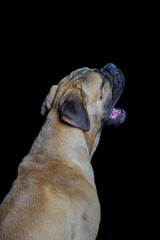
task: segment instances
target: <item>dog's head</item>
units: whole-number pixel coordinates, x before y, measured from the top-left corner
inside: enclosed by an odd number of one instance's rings
[[[126,117],[126,112],[123,110],[114,108],[115,105],[122,93],[125,83],[125,79],[123,74],[114,64],[110,63],[100,69],[93,69],[85,68],[79,69],[73,72],[69,75],[61,80],[58,85],[52,86],[49,93],[46,98],[42,106],[41,110],[41,114],[44,115],[49,111],[54,111],[58,112],[60,120],[65,124],[78,128],[86,132],[95,129],[98,131],[101,129],[104,124],[109,125],[119,125],[123,123]]]

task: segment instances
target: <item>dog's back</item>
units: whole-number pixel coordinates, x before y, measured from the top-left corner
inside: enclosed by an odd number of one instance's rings
[[[40,169],[39,165],[36,169],[36,165],[30,164],[21,164],[19,168],[19,175],[13,184],[12,189],[1,204],[1,208],[0,223],[1,223],[0,236],[0,240],[28,240],[32,239],[37,240],[45,239],[50,240],[57,239],[84,239],[88,235],[88,239],[93,239],[93,236],[89,236],[91,232],[95,232],[95,227],[93,223],[96,219],[94,221],[94,211],[97,211],[96,202],[92,201],[97,195],[96,190],[87,180],[81,171],[81,170],[74,166],[68,166],[64,164],[57,164],[56,161],[48,167],[44,167]],[[84,238],[82,238],[82,233],[84,233]],[[48,163],[46,159],[44,163]]]

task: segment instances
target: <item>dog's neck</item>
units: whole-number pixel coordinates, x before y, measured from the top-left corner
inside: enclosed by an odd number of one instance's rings
[[[29,154],[25,157],[23,162],[32,162],[32,161],[46,165],[55,163],[62,162],[66,164],[79,166],[86,174],[90,179],[93,185],[94,183],[94,176],[90,161],[95,150],[98,144],[99,140],[93,141],[94,137],[92,131],[86,133],[79,129],[65,124],[59,121],[59,116],[56,114],[49,114],[39,134],[35,140],[30,150]]]

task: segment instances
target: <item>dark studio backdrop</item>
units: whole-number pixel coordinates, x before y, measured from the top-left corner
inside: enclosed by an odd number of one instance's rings
[[[39,11],[35,8],[32,12],[32,8],[27,12],[12,13],[11,17],[4,19],[2,54],[2,70],[3,74],[1,80],[1,140],[1,156],[0,179],[0,201],[5,197],[17,175],[17,168],[22,159],[28,152],[34,140],[38,134],[44,122],[44,118],[40,114],[41,105],[51,86],[58,83],[61,79],[75,69],[83,67],[100,68],[109,62],[113,62],[121,69],[125,76],[126,80],[126,85],[123,93],[119,101],[116,106],[125,109],[128,116],[124,124],[116,128],[104,128],[99,145],[93,157],[92,161],[99,198],[101,203],[102,217],[99,233],[97,239],[106,239],[110,236],[113,237],[121,236],[125,239],[135,236],[139,229],[141,229],[144,216],[144,204],[142,195],[146,186],[142,176],[143,159],[139,159],[135,158],[137,150],[140,148],[141,140],[139,135],[136,148],[134,139],[138,130],[138,126],[134,127],[136,123],[134,112],[136,108],[137,100],[134,100],[135,96],[135,89],[137,98],[139,94],[135,83],[137,79],[135,71],[135,65],[139,66],[142,59],[143,44],[137,35],[137,26],[134,20],[135,16],[130,16],[130,9],[128,9],[128,14],[124,15],[120,13],[117,5],[117,18],[115,19],[113,12],[108,9],[106,14],[102,6],[97,9],[95,5],[93,8],[84,9],[82,13],[66,12],[62,19],[62,11],[58,12],[55,8],[53,13],[45,11],[45,16],[43,10]],[[137,50],[139,47],[141,51]]]

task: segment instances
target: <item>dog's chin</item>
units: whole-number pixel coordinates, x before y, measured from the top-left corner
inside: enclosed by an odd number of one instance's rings
[[[115,127],[120,125],[124,123],[126,118],[126,111],[122,109],[118,108],[113,108],[113,109],[110,115],[106,117],[105,121],[105,125],[108,126],[113,126]]]

